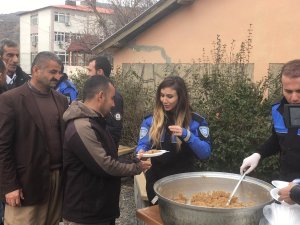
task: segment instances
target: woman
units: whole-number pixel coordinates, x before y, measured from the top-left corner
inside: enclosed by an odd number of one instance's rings
[[[1,94],[7,90],[6,87],[6,68],[5,64],[3,60],[0,60],[0,94]]]
[[[177,76],[169,76],[164,79],[158,87],[156,94],[156,100],[153,114],[146,117],[142,123],[140,131],[140,135],[136,151],[138,154],[146,152],[151,149],[162,149],[170,151],[160,156],[151,158],[152,166],[146,173],[146,188],[149,201],[153,200],[155,193],[152,187],[156,181],[166,176],[174,174],[193,171],[194,159],[207,159],[211,153],[211,148],[208,125],[204,118],[197,114],[191,112],[187,90],[184,80]]]

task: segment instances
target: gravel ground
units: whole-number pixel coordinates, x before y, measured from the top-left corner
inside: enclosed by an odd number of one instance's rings
[[[120,199],[120,216],[116,221],[116,225],[132,225],[136,224],[136,208],[134,200],[134,186],[133,177],[125,177],[127,178],[122,178],[121,192]]]

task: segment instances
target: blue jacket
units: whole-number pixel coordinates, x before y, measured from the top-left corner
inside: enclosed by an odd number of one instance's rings
[[[155,195],[153,188],[154,183],[158,180],[164,177],[175,174],[194,171],[194,163],[195,159],[207,159],[211,153],[211,146],[208,125],[204,118],[197,114],[193,113],[192,115],[192,119],[189,125],[190,137],[188,137],[188,131],[183,127],[183,137],[179,137],[182,141],[180,150],[176,150],[176,144],[172,139],[172,135],[167,126],[174,125],[174,121],[171,121],[167,115],[165,119],[165,127],[162,133],[160,146],[152,146],[152,142],[149,138],[149,131],[152,125],[153,117],[151,116],[146,117],[142,123],[140,131],[140,137],[136,151],[138,152],[142,149],[146,151],[154,148],[167,150],[168,152],[160,156],[151,158],[152,167],[145,173],[146,179],[146,189],[149,202],[153,199]]]
[[[299,177],[300,177],[300,129],[296,128],[287,128],[284,121],[283,114],[284,108],[284,104],[288,104],[287,103],[286,99],[282,99],[279,103],[273,105],[272,108],[273,128],[271,137],[262,145],[258,151],[263,158],[280,153],[280,179],[287,181],[291,181]]]
[[[61,93],[67,97],[68,99],[69,104],[77,99],[78,92],[74,84],[69,80],[67,75],[65,74],[63,74],[63,75],[59,81],[56,87],[56,91],[57,91]]]
[[[192,119],[189,126],[191,134],[189,140],[185,142],[181,137],[183,143],[186,143],[188,148],[200,159],[206,159],[210,156],[211,152],[211,145],[209,135],[209,130],[208,125],[204,118],[194,112],[192,115]],[[137,148],[136,149],[136,153],[142,149],[145,151],[152,149],[152,142],[149,138],[149,131],[152,125],[153,119],[152,115],[145,118],[142,123],[140,131],[140,135]],[[163,132],[163,136],[160,141],[164,143],[166,131]],[[183,133],[187,133],[186,132],[185,128]],[[169,128],[165,128],[165,130],[167,129]]]

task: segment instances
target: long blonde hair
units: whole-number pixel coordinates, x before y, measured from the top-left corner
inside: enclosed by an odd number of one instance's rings
[[[158,87],[156,94],[156,98],[155,103],[153,114],[153,122],[149,132],[149,136],[154,146],[161,147],[161,143],[160,142],[166,120],[166,113],[164,110],[163,105],[160,99],[161,93],[161,89],[167,88],[167,87],[171,88],[175,90],[178,96],[178,101],[174,109],[174,117],[175,125],[177,125],[187,129],[189,128],[189,124],[191,120],[191,111],[189,103],[189,99],[186,86],[184,81],[181,77],[177,76],[168,76],[162,81]],[[176,149],[180,151],[181,142],[179,138],[177,138]]]

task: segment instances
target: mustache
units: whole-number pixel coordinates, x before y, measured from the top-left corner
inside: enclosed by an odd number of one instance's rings
[[[58,80],[54,78],[53,77],[50,81],[58,82]]]

